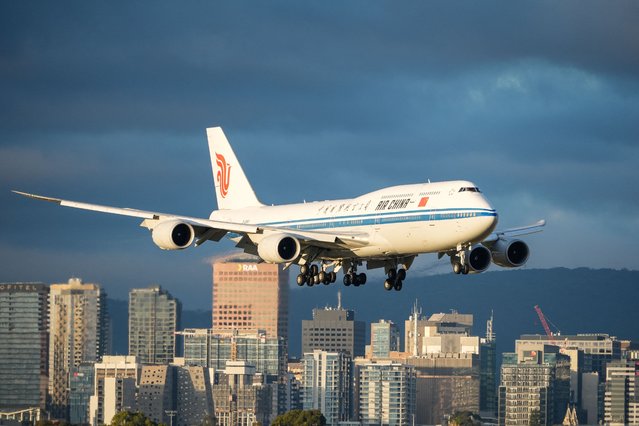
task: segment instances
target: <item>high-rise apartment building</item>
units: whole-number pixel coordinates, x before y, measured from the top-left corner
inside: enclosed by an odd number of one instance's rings
[[[303,354],[304,372],[302,382],[302,405],[304,410],[320,410],[326,419],[326,423],[330,425],[336,425],[341,421],[345,421],[349,419],[351,408],[351,396],[350,387],[352,380],[352,357],[346,352],[330,352],[318,350]]]
[[[313,309],[313,320],[302,320],[302,354],[313,352],[315,349],[331,352],[345,352],[351,355],[351,357],[364,356],[365,352],[365,326],[364,322],[355,320],[355,311],[344,309],[341,305],[341,296],[338,296],[338,306],[335,308]]]
[[[113,416],[123,409],[136,410],[135,394],[140,377],[142,365],[138,363],[136,356],[104,356],[100,362],[95,363],[93,379],[94,385],[94,392],[90,398],[89,409],[90,423],[94,425],[110,424]],[[131,396],[133,391],[133,400]]]
[[[413,423],[415,411],[416,385],[414,367],[389,360],[367,360],[361,358],[355,361],[354,373],[356,384],[355,417],[363,424],[381,424],[407,426]]]
[[[271,387],[264,385],[259,379],[254,367],[243,361],[228,361],[225,369],[216,373],[215,383],[212,387],[216,425],[221,426],[252,426],[256,424],[266,425],[272,422],[272,402]]]
[[[525,350],[519,354],[515,353],[504,353],[501,371],[501,383],[499,387],[499,398],[498,421],[500,426],[539,424],[544,425],[553,425],[562,422],[568,407],[569,401],[570,358],[559,353],[559,347],[547,345],[541,350]]]
[[[175,332],[180,326],[181,306],[180,302],[159,286],[152,286],[144,289],[132,289],[129,294],[129,355],[136,356],[139,363],[144,364],[168,364],[174,360],[176,347]]]
[[[605,415],[605,424],[610,425],[639,425],[639,360],[624,360],[622,361],[614,361],[608,364],[606,371],[605,395],[604,399]]]
[[[48,377],[48,309],[49,287],[40,283],[0,283],[0,412],[13,412],[28,409],[45,410]]]
[[[137,410],[152,420],[157,423],[171,424],[171,420],[170,416],[174,415],[176,411],[177,400],[176,371],[173,366],[167,365],[147,365],[142,367],[138,389]]]
[[[395,352],[400,350],[400,333],[398,327],[391,321],[382,319],[378,322],[371,324],[371,331],[370,348],[372,358],[389,358],[391,350]]]
[[[90,400],[94,392],[95,387],[94,384],[95,364],[91,362],[81,363],[78,367],[72,366],[69,382],[70,387],[69,392],[69,420],[72,425],[85,425],[90,424]]]
[[[230,256],[213,262],[213,296],[212,327],[215,334],[225,334],[237,331],[244,333],[256,333],[263,330],[270,337],[282,337],[288,341],[288,295],[289,291],[288,276],[288,271],[284,271],[280,265],[263,263],[259,263],[256,257],[241,254]]]
[[[50,412],[53,418],[62,419],[68,419],[69,413],[69,379],[72,367],[77,367],[86,362],[96,362],[107,350],[109,346],[109,326],[106,308],[106,294],[98,284],[86,284],[77,278],[72,278],[65,284],[52,284],[50,288],[49,309],[50,313],[49,356],[49,382]]]

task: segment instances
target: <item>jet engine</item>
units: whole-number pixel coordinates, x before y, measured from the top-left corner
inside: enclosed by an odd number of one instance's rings
[[[285,234],[274,234],[266,237],[260,241],[257,248],[258,254],[264,261],[271,263],[283,263],[293,261],[299,256],[300,250],[300,243],[296,238]]]
[[[489,247],[492,255],[493,262],[499,266],[512,268],[513,267],[518,267],[522,266],[527,262],[529,255],[529,246],[524,242],[518,239],[512,240],[504,239],[500,239],[495,242],[491,243]]]
[[[491,260],[491,254],[490,250],[485,247],[481,245],[474,245],[466,254],[466,260],[469,267],[469,273],[479,273],[483,272],[490,266]]]
[[[190,224],[182,222],[178,220],[169,220],[161,222],[152,229],[152,238],[155,244],[162,249],[167,250],[177,250],[184,249],[190,246],[194,240],[195,234],[193,227]]]

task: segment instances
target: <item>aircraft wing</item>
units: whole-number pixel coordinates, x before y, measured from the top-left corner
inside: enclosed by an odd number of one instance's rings
[[[62,206],[111,214],[141,218],[145,220],[140,225],[150,230],[160,221],[168,219],[176,219],[188,223],[197,229],[197,246],[210,239],[218,241],[228,232],[240,234],[277,233],[284,232],[297,238],[307,245],[327,248],[331,248],[336,246],[353,248],[364,246],[369,242],[366,234],[328,233],[330,232],[300,230],[289,228],[244,224],[185,216],[127,208],[114,207],[67,200],[27,193],[13,190],[14,193],[30,198],[54,203]]]
[[[530,225],[520,227],[512,228],[506,230],[494,232],[485,239],[484,242],[493,242],[498,240],[501,238],[515,237],[525,235],[541,232],[546,223],[545,219]]]
[[[158,221],[166,219],[178,219],[197,227],[220,230],[228,232],[245,233],[254,233],[258,232],[258,227],[254,225],[250,225],[206,219],[155,212],[126,208],[115,207],[72,201],[32,194],[14,190],[12,192],[26,197],[55,203],[62,206],[119,215],[134,217],[145,219],[140,225],[151,229],[153,221]]]

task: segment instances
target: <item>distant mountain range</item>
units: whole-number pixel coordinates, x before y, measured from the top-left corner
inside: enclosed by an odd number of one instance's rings
[[[342,290],[342,307],[356,311],[356,319],[370,323],[383,318],[398,323],[403,335],[404,322],[410,314],[416,298],[426,316],[437,312],[449,312],[454,309],[461,313],[474,313],[474,334],[484,337],[486,321],[494,311],[494,331],[497,336],[497,349],[500,353],[514,350],[514,341],[522,334],[544,334],[543,329],[533,308],[537,304],[562,334],[593,333],[608,333],[622,339],[639,340],[639,271],[582,268],[576,269],[555,268],[532,270],[511,270],[464,276],[449,274],[424,277],[409,277],[401,292],[385,292],[381,283],[371,282],[360,288],[337,285],[297,288],[291,288],[289,306],[289,347],[291,356],[299,356],[301,345],[301,320],[312,318],[312,309],[337,305],[337,290]],[[128,327],[128,301],[108,299],[113,329],[113,352],[121,354],[127,353]],[[211,326],[211,311],[183,309],[182,327],[207,328]]]

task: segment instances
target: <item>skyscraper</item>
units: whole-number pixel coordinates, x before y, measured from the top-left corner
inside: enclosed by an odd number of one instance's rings
[[[54,418],[63,419],[68,419],[69,390],[69,379],[72,367],[78,367],[84,362],[96,362],[107,350],[109,343],[108,317],[106,310],[106,294],[98,284],[85,284],[78,278],[71,278],[67,284],[51,284],[50,289],[50,312],[49,381],[50,413]]]
[[[48,309],[49,287],[40,283],[0,283],[0,411],[9,412],[32,408],[45,410],[48,375]]]
[[[389,360],[375,361],[360,359],[355,362],[355,376],[357,392],[355,413],[358,420],[363,424],[381,424],[407,426],[412,423],[415,409],[416,385],[414,367]]]
[[[302,320],[302,354],[313,352],[316,349],[332,352],[336,352],[340,351],[348,353],[351,357],[364,356],[365,352],[365,326],[364,322],[355,320],[355,311],[343,309],[341,303],[341,296],[338,296],[338,304],[336,308],[313,309],[313,320]]]
[[[169,424],[171,421],[169,415],[172,415],[176,408],[177,401],[176,370],[173,366],[167,365],[147,365],[142,367],[138,390],[137,405],[136,409],[157,423]]]
[[[487,322],[486,337],[480,340],[480,412],[485,413],[481,416],[497,417],[496,370],[496,337],[493,328],[493,316],[491,312],[491,317]]]
[[[302,384],[302,404],[304,410],[316,409],[321,411],[329,425],[335,425],[339,422],[348,420],[351,411],[350,386],[352,378],[352,358],[347,352],[330,352],[318,350],[303,354],[304,370]]]
[[[370,344],[372,358],[388,358],[391,351],[400,351],[400,335],[399,330],[393,322],[382,319],[378,322],[371,324],[371,346]]]
[[[288,271],[284,271],[280,265],[259,263],[256,257],[242,254],[238,254],[217,260],[213,265],[213,296],[212,327],[215,334],[231,333],[238,331],[245,333],[256,333],[262,329],[270,337],[282,337],[288,341]]]
[[[501,371],[501,383],[499,387],[499,398],[498,421],[500,426],[519,425],[527,425],[534,422],[543,425],[553,425],[561,422],[564,418],[569,401],[570,358],[559,353],[559,348],[555,346],[545,345],[543,350],[525,350],[519,353],[504,353]]]
[[[139,363],[144,364],[168,364],[174,360],[176,346],[175,333],[180,326],[181,306],[180,302],[159,286],[152,286],[144,289],[132,289],[129,294],[129,355],[136,356]]]

